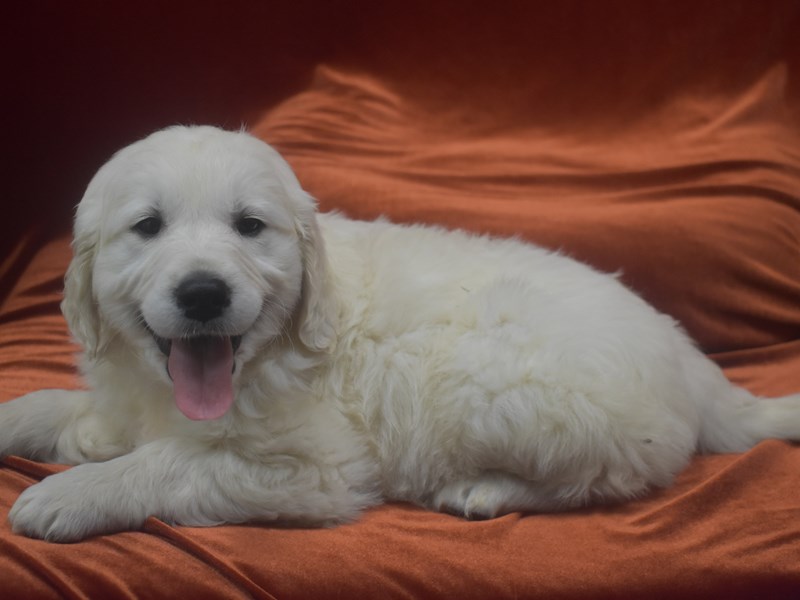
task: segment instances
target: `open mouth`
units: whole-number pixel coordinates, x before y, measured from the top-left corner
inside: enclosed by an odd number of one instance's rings
[[[217,336],[207,335],[184,338],[168,339],[160,337],[145,324],[146,328],[154,339],[160,351],[167,357],[166,370],[172,382],[176,405],[183,414],[192,420],[206,420],[219,418],[224,415],[233,403],[233,386],[232,377],[236,367],[234,356],[242,341],[242,336]]]
[[[197,345],[213,343],[217,340],[229,339],[233,354],[237,351],[241,343],[242,339],[241,335],[227,337],[223,336],[198,336],[186,339],[188,342]],[[146,327],[154,339],[160,351],[167,357],[169,357],[172,349],[172,340],[160,337],[156,334],[147,326]]]

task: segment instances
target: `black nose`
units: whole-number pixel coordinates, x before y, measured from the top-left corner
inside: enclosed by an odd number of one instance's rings
[[[225,282],[209,273],[203,272],[197,272],[191,274],[179,284],[175,291],[175,296],[177,304],[187,318],[201,322],[205,322],[220,316],[230,304],[231,290]]]

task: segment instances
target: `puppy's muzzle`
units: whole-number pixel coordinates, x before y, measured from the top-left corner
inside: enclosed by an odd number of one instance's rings
[[[210,273],[202,271],[198,271],[190,274],[179,284],[174,293],[176,302],[186,318],[204,323],[221,316],[231,303],[231,289],[224,281]]]

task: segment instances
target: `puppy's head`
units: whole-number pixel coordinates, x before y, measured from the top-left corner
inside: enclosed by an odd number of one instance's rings
[[[289,167],[273,149],[249,135],[205,127],[176,127],[156,133],[118,152],[93,178],[77,210],[72,261],[67,272],[62,308],[73,333],[91,358],[102,358],[110,344],[121,344],[151,368],[157,377],[172,381],[177,405],[189,418],[206,419],[222,416],[232,404],[234,382],[243,365],[263,347],[282,335],[296,335],[297,341],[311,351],[325,351],[334,338],[333,308],[325,292],[325,257],[315,218],[315,203],[300,187]]]

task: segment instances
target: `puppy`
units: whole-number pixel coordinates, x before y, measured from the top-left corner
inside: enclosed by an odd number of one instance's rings
[[[766,438],[800,438],[800,395],[763,402],[730,383],[670,318],[654,310],[615,279],[561,255],[531,245],[427,227],[351,221],[334,214],[320,214],[276,151],[249,135],[206,127],[176,127],[156,133],[118,152],[93,178],[77,210],[73,258],[66,276],[63,311],[75,338],[82,344],[86,391],[41,390],[0,406],[0,454],[78,465],[26,489],[8,515],[14,532],[61,543],[141,526],[152,515],[173,524],[199,526],[250,521],[326,525],[354,519],[363,509],[386,500],[406,501],[471,518],[488,518],[514,511],[553,511],[628,499],[669,483],[696,451],[739,452]]]

